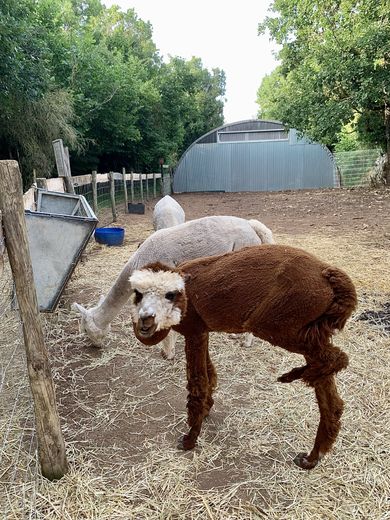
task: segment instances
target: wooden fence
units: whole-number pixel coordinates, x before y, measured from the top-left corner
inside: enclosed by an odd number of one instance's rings
[[[126,173],[123,167],[122,173],[114,172],[100,174],[95,171],[90,174],[80,176],[62,177],[46,179],[47,178],[36,178],[36,186],[50,191],[55,191],[63,193],[69,191],[68,186],[64,181],[70,181],[74,193],[84,195],[96,214],[98,213],[99,205],[104,206],[111,205],[113,221],[116,222],[116,208],[118,200],[125,202],[125,210],[127,213],[128,203],[134,204],[136,200],[142,203],[152,198],[156,198],[164,189],[162,185],[162,178],[160,173],[151,173],[147,174],[135,173]],[[35,210],[35,185],[24,194],[24,199],[25,209]]]

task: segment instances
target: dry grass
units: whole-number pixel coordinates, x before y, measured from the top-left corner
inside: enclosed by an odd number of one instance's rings
[[[318,412],[313,391],[299,383],[284,386],[276,382],[276,377],[301,362],[300,358],[257,340],[250,349],[242,349],[235,337],[212,334],[211,352],[219,377],[215,406],[202,431],[197,448],[185,454],[176,449],[176,439],[186,430],[184,354],[181,340],[175,362],[169,363],[161,358],[158,347],[148,348],[138,344],[132,335],[126,310],[114,321],[112,334],[103,350],[92,349],[78,330],[78,317],[68,309],[72,300],[94,303],[108,288],[140,237],[145,238],[150,231],[150,221],[138,216],[134,225],[128,227],[125,247],[114,249],[90,244],[86,261],[78,266],[58,312],[44,318],[71,471],[61,481],[50,483],[38,475],[27,399],[14,410],[13,390],[28,393],[22,360],[14,365],[8,388],[8,402],[2,402],[5,412],[13,417],[2,453],[0,503],[7,519],[123,520],[128,519],[252,519],[303,520],[360,519],[381,520],[390,519],[390,413],[388,403],[390,391],[390,337],[384,330],[357,319],[362,310],[378,308],[390,297],[390,259],[381,242],[373,243],[369,234],[332,236],[313,232],[309,235],[296,236],[278,235],[278,242],[300,246],[345,269],[356,283],[360,304],[358,311],[334,342],[350,355],[350,367],[338,375],[338,386],[346,405],[342,429],[334,451],[312,472],[304,472],[291,462],[295,454],[312,446],[318,421]],[[0,430],[4,436],[8,415],[2,415]],[[7,348],[20,341],[15,335]]]

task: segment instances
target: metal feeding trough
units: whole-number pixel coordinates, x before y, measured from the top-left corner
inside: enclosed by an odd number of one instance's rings
[[[98,220],[93,211],[83,196],[49,191],[37,189],[37,211],[26,210],[25,215],[34,279],[40,311],[49,312],[54,311],[67,282],[71,275],[97,224]]]

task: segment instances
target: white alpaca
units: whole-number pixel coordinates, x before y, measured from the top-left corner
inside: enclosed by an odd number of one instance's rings
[[[156,204],[153,211],[153,225],[155,231],[166,228],[178,225],[185,222],[185,213],[182,207],[178,202],[168,195],[166,195],[159,201]]]
[[[86,309],[77,303],[73,303],[73,308],[79,311],[82,317],[81,322],[81,328],[88,336],[94,345],[100,346],[110,329],[110,323],[117,316],[132,293],[129,278],[134,271],[152,262],[160,262],[172,267],[189,260],[238,250],[244,247],[274,242],[271,230],[257,220],[248,220],[231,216],[209,216],[187,222],[174,227],[158,230],[146,239],[132,256],[124,267],[107,295],[101,299],[98,305],[90,309]],[[164,345],[162,353],[167,359],[173,359],[175,352],[174,342],[168,340],[168,344]],[[250,346],[252,339],[252,334],[243,341],[245,345]]]
[[[175,226],[185,222],[185,212],[181,205],[174,199],[168,195],[167,195],[155,204],[153,212],[153,226],[155,231]],[[176,332],[172,330],[162,343],[162,355],[168,359],[173,359],[175,352],[175,346],[178,336]]]

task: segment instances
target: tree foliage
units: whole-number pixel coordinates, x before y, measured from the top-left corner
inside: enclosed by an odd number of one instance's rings
[[[389,3],[384,0],[331,0],[324,2],[317,0],[274,0],[272,7],[274,15],[266,18],[259,26],[259,32],[269,31],[271,36],[281,47],[279,57],[282,64],[263,80],[258,92],[260,115],[279,119],[316,140],[331,146],[337,143],[342,132],[349,124],[349,130],[357,132],[359,141],[389,149],[390,137],[390,26]]]
[[[26,181],[35,167],[39,175],[50,175],[53,167],[51,141],[55,138],[62,138],[71,149],[72,173],[85,173],[93,169],[104,171],[126,167],[146,171],[156,169],[160,156],[167,161],[174,161],[193,140],[214,127],[223,124],[223,98],[225,91],[225,76],[222,70],[206,70],[199,58],[187,60],[171,56],[166,64],[159,54],[153,41],[151,25],[139,18],[133,9],[123,12],[116,6],[107,9],[99,0],[3,0],[0,7],[0,156],[17,158],[21,163]]]

